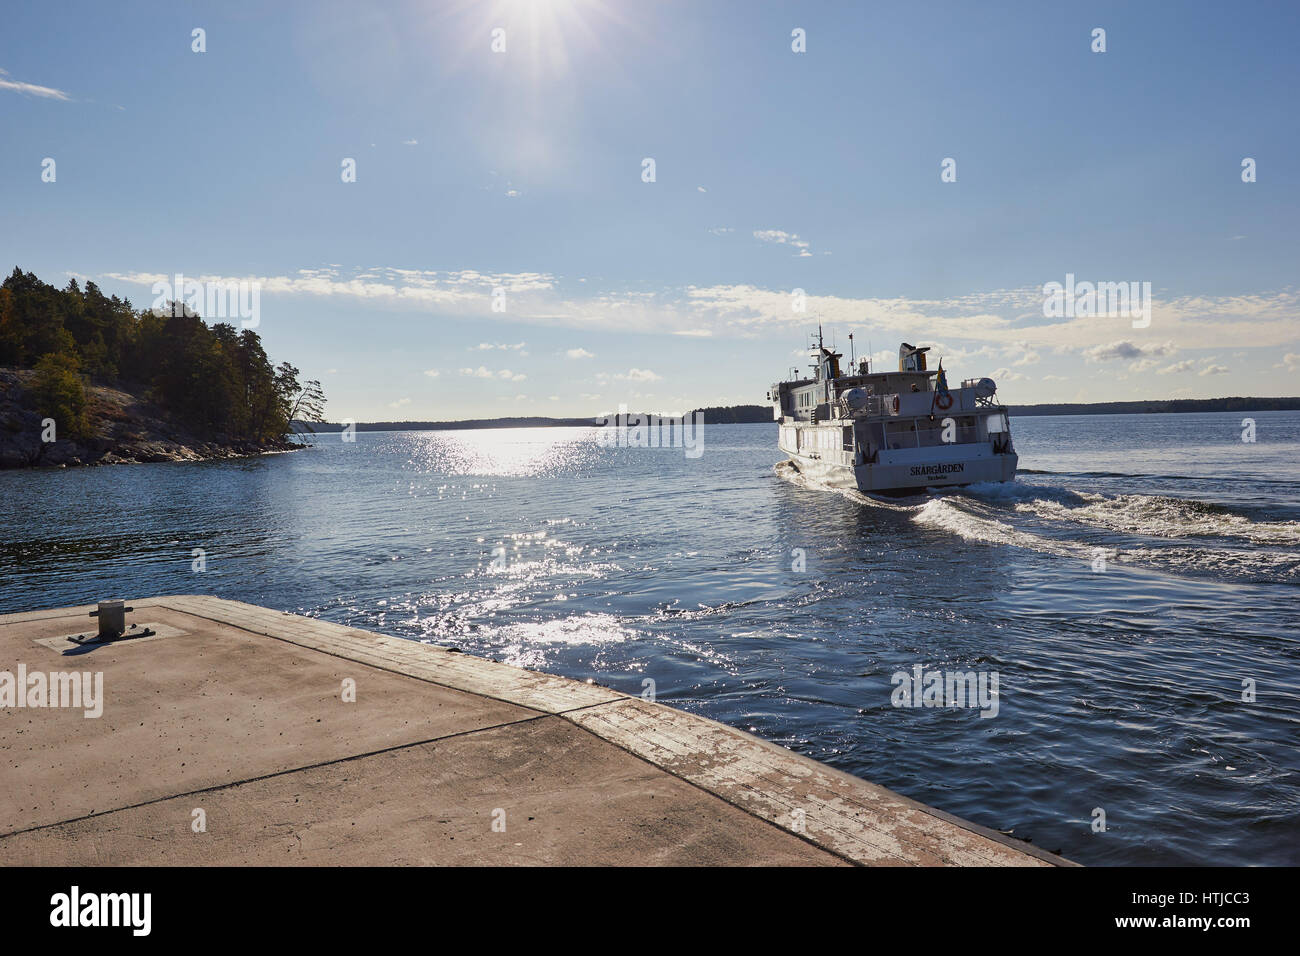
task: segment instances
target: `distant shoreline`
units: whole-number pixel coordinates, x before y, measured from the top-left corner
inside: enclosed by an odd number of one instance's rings
[[[1261,398],[1233,397],[1216,399],[1181,399],[1094,403],[1052,403],[1009,407],[1012,417],[1126,414],[1169,414],[1280,411],[1300,410],[1300,397]],[[448,421],[359,422],[354,425],[355,431],[443,431],[506,428],[562,427],[591,427],[605,421],[603,416],[572,418],[518,417]],[[706,424],[774,423],[769,405],[741,405],[699,409]],[[312,427],[316,433],[334,433],[343,431],[345,427],[342,423],[314,423]],[[642,418],[650,413],[641,411]]]

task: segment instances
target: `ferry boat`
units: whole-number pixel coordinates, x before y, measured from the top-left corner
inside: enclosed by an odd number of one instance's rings
[[[914,494],[928,487],[954,487],[979,482],[1006,482],[1014,480],[1018,462],[1010,431],[1008,409],[996,400],[997,385],[990,377],[963,381],[960,388],[949,388],[942,362],[933,370],[927,368],[928,347],[900,346],[898,371],[872,372],[866,359],[847,375],[841,371],[842,354],[825,347],[820,328],[813,349],[813,378],[795,378],[772,385],[768,393],[779,428],[779,445],[800,472],[827,486],[855,488],[866,493]]]

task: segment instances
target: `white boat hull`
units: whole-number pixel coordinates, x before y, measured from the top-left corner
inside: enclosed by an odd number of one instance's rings
[[[1016,453],[984,455],[958,459],[940,455],[915,455],[902,460],[853,465],[795,454],[790,454],[790,459],[799,472],[828,487],[851,488],[870,493],[899,493],[918,492],[926,488],[955,487],[982,482],[1006,482],[1014,480],[1018,462]]]

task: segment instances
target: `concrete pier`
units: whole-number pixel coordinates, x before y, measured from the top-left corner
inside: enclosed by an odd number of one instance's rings
[[[103,673],[102,716],[86,717],[84,707],[0,707],[0,865],[553,865],[1067,865],[1067,861],[712,721],[598,686],[487,661],[438,647],[211,597],[170,596],[136,600],[127,621],[156,630],[155,636],[77,647],[65,638],[96,629],[86,606],[0,616],[0,673]]]

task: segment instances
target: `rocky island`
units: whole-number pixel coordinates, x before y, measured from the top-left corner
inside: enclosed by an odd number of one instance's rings
[[[299,449],[304,444],[290,440],[292,424],[320,422],[325,400],[318,381],[298,382],[298,370],[288,363],[272,366],[255,331],[221,323],[209,326],[183,303],[170,303],[162,310],[136,312],[126,300],[104,296],[92,281],[81,287],[74,278],[62,291],[16,268],[0,287],[0,468],[199,460],[249,456]]]

